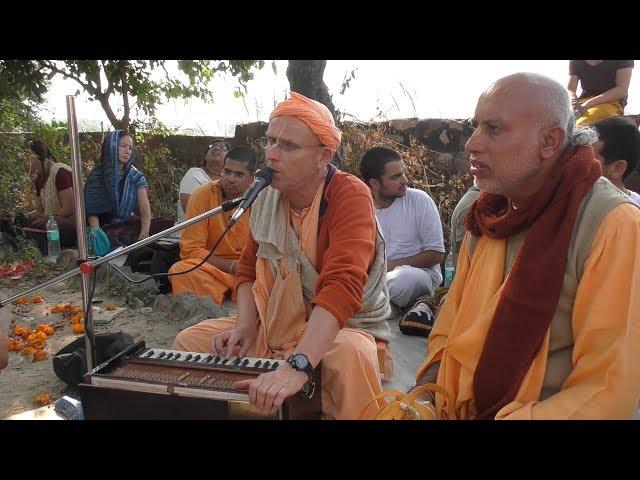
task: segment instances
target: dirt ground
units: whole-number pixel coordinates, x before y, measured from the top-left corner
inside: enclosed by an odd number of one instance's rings
[[[11,310],[11,332],[16,324],[34,328],[43,323],[51,324],[57,331],[47,339],[45,348],[48,358],[34,363],[32,355],[23,356],[18,352],[9,352],[9,366],[0,373],[0,420],[41,407],[34,399],[41,394],[48,394],[53,401],[66,394],[75,395],[53,372],[52,358],[55,353],[83,334],[73,334],[68,316],[57,313],[50,313],[51,308],[58,303],[72,303],[82,307],[81,294],[78,277],[52,285],[27,296],[32,297],[37,294],[43,296],[43,304],[7,305]],[[135,341],[144,340],[149,346],[170,348],[177,333],[186,326],[185,321],[199,321],[198,317],[206,312],[187,302],[182,309],[166,308],[161,301],[155,309],[144,304],[154,304],[155,294],[151,292],[147,294],[125,282],[114,283],[106,277],[98,282],[93,299],[94,328],[96,333],[123,331],[131,335]],[[391,381],[383,383],[383,388],[406,391],[415,382],[415,372],[426,352],[426,338],[404,335],[399,331],[398,324],[400,316],[388,319],[392,334],[391,347],[395,373]],[[22,292],[71,268],[59,266],[45,268],[38,276],[32,272],[19,279],[0,279],[0,294],[11,295]],[[235,313],[235,305],[227,300],[223,305],[223,312],[205,317],[231,315]],[[109,311],[105,307],[110,304],[117,305],[116,311]]]
[[[70,281],[64,281],[32,294],[39,294],[44,298],[44,303],[4,307],[12,310],[12,329],[14,324],[23,325],[32,329],[43,322],[59,328],[47,339],[45,350],[49,356],[46,360],[34,362],[31,356],[24,357],[18,352],[9,352],[9,366],[0,373],[0,419],[38,407],[34,400],[41,392],[50,395],[54,401],[63,395],[66,385],[53,373],[52,358],[56,352],[82,334],[77,335],[72,332],[70,322],[64,319],[63,315],[50,313],[51,307],[57,303],[72,302],[82,307],[81,293],[78,288],[74,288]],[[145,340],[149,346],[170,347],[178,331],[178,323],[165,313],[155,311],[150,307],[135,309],[127,307],[122,299],[102,294],[99,287],[94,296],[94,309],[95,333],[124,331],[132,336],[134,341]],[[16,280],[12,282],[4,281],[0,285],[0,292],[11,296],[37,284],[37,282]],[[111,313],[104,308],[109,304],[116,304],[119,308]]]

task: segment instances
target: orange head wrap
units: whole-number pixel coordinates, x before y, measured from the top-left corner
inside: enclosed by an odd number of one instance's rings
[[[341,132],[336,126],[332,115],[326,106],[305,96],[295,92],[291,92],[291,97],[278,104],[270,115],[269,120],[275,117],[284,116],[290,116],[299,118],[319,137],[322,144],[336,152],[341,142]]]

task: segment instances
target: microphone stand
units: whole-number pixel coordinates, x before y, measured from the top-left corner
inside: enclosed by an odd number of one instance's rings
[[[96,257],[82,262],[79,267],[60,275],[34,287],[0,301],[0,307],[7,305],[17,298],[42,289],[59,282],[73,277],[78,274],[88,274],[95,270],[95,268],[102,264],[161,239],[172,233],[183,229],[208,218],[233,209],[237,207],[241,202],[242,198],[237,198],[223,203],[218,207],[194,217],[132,244],[126,247],[118,249],[102,257]]]
[[[226,202],[215,208],[123,248],[117,249],[105,256],[89,259],[87,253],[85,215],[82,175],[82,166],[80,154],[80,147],[75,110],[74,95],[66,96],[69,133],[70,150],[72,159],[72,173],[74,196],[77,239],[79,255],[78,267],[38,285],[0,301],[0,308],[4,307],[19,297],[42,289],[80,274],[82,275],[81,288],[83,307],[85,314],[85,332],[87,368],[89,372],[94,368],[95,348],[95,341],[91,305],[89,305],[89,277],[96,267],[113,259],[129,253],[169,235],[208,218],[233,209],[241,203],[244,198],[237,198]]]

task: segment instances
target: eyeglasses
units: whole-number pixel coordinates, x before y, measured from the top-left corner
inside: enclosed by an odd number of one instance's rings
[[[277,140],[271,137],[261,137],[259,140],[259,144],[266,150],[276,146],[286,153],[290,153],[303,148],[324,147],[324,144],[308,145],[304,145],[300,146],[288,141],[282,140]]]
[[[247,176],[244,172],[229,170],[231,169],[224,168],[222,171],[222,176],[234,176],[239,179],[245,178]]]

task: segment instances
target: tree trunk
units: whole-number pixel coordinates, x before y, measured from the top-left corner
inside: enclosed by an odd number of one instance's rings
[[[112,125],[116,129],[123,129],[122,121],[117,118],[111,107],[109,103],[109,96],[107,96],[104,93],[99,100],[104,112],[107,116]]]
[[[323,80],[323,76],[327,61],[325,60],[289,60],[286,75],[290,85],[290,90],[322,103],[328,108],[337,124],[337,120],[334,106],[331,99],[328,89]]]
[[[323,80],[323,76],[327,61],[325,60],[289,60],[286,75],[290,85],[290,90],[322,103],[328,108],[332,115],[337,126],[338,120],[334,106],[328,88]],[[341,147],[335,156],[334,162],[338,168],[342,167]]]

